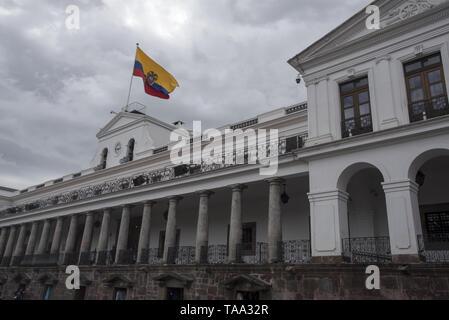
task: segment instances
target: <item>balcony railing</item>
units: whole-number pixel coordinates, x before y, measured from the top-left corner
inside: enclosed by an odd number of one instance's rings
[[[391,262],[392,258],[391,256],[390,241],[390,237],[366,237],[362,238],[351,238],[342,240],[343,258],[344,261],[352,263],[386,263]]]
[[[373,128],[371,114],[367,114],[369,115],[360,116],[360,117],[342,121],[342,137],[345,138],[362,134],[368,133],[373,131]]]
[[[428,263],[449,263],[449,233],[440,233],[442,234],[422,235],[418,235],[418,240],[419,254],[421,261]]]
[[[168,167],[157,170],[144,172],[131,176],[108,181],[98,184],[85,187],[31,202],[27,203],[0,211],[0,216],[4,214],[13,214],[27,212],[39,209],[43,209],[58,205],[71,203],[121,191],[137,188],[145,185],[149,185],[204,173],[235,166],[241,164],[224,164],[225,154],[220,157],[218,163],[187,166],[187,170],[176,167]],[[278,154],[281,155],[287,154],[299,148],[303,147],[304,142],[307,138],[307,132],[297,136],[280,139],[276,146],[271,145],[267,145],[267,150],[270,152],[274,147],[278,147]],[[243,158],[247,160],[249,150],[245,150]],[[235,159],[236,155],[234,153],[228,156]]]
[[[448,100],[446,95],[441,97],[435,98],[414,103],[410,104],[409,105],[410,122],[413,122],[425,120],[441,116],[448,115],[449,113],[449,105]]]

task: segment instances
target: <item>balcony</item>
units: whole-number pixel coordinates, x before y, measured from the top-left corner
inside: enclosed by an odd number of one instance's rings
[[[440,233],[442,234],[422,235],[418,236],[419,255],[422,262],[431,263],[449,263],[449,233]]]
[[[363,264],[368,263],[388,263],[392,261],[391,251],[390,246],[390,237],[364,237],[362,238],[350,238],[342,240],[343,260],[350,263],[359,263]]]
[[[372,123],[371,114],[367,114],[359,117],[342,121],[342,138],[346,138],[367,133],[371,132],[373,131],[373,127]]]
[[[8,208],[0,212],[0,215],[23,213],[35,210],[42,209],[89,199],[99,196],[152,184],[179,179],[189,176],[201,174],[225,168],[246,165],[248,158],[248,150],[243,150],[245,164],[225,164],[226,155],[222,154],[222,163],[219,162],[211,164],[202,163],[202,164],[188,166],[168,167],[162,168],[157,170],[141,172],[134,175],[104,182],[100,184],[92,185],[60,194],[53,195],[52,197],[40,199],[14,207]],[[307,132],[303,134],[291,137],[283,138],[275,142],[275,145],[266,145],[268,155],[276,146],[280,157],[281,156],[303,147],[304,143],[307,138]],[[235,151],[230,157],[236,159]]]
[[[421,101],[410,104],[409,105],[410,122],[415,122],[430,119],[437,117],[443,116],[449,114],[449,105],[448,101],[447,96],[442,96],[440,97]]]

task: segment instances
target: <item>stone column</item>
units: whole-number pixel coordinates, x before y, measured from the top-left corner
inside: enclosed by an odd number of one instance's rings
[[[48,219],[44,221],[44,224],[40,239],[40,240],[37,252],[38,255],[42,255],[45,254],[46,249],[50,233],[51,222],[52,221]]]
[[[137,255],[137,263],[142,264],[148,263],[148,254],[144,252],[149,248],[149,240],[151,220],[152,208],[155,202],[149,201],[144,203],[140,235],[139,238],[138,250]]]
[[[89,262],[90,249],[91,245],[92,236],[94,221],[94,216],[93,212],[88,212],[86,215],[85,223],[82,240],[80,248],[80,251],[79,264],[88,264]]]
[[[1,265],[4,266],[9,266],[11,258],[13,251],[15,239],[17,228],[17,226],[12,226],[11,228],[10,226],[10,231],[6,247],[2,260]]]
[[[33,222],[32,225],[30,235],[27,246],[25,254],[25,256],[29,257],[33,256],[36,243],[37,239],[37,235],[39,224],[39,222]]]
[[[231,187],[232,189],[232,199],[231,208],[230,227],[229,234],[228,263],[236,263],[239,259],[238,246],[240,246],[242,241],[242,193],[246,186],[242,185],[235,185]]]
[[[11,262],[11,265],[19,265],[21,259],[24,253],[24,245],[26,234],[26,225],[22,224],[20,228],[20,230],[16,245],[14,250],[13,255]]]
[[[283,180],[279,178],[276,178],[268,180],[269,186],[269,197],[268,220],[268,262],[273,263],[280,262],[281,258],[280,246],[282,239],[282,228],[281,205],[281,185],[283,182]]]
[[[3,253],[5,249],[7,240],[7,229],[8,228],[4,227],[1,229],[0,236],[0,263],[3,256]]]
[[[163,257],[163,263],[165,264],[169,263],[173,263],[171,255],[173,251],[176,246],[176,212],[178,203],[182,198],[177,196],[169,198],[169,205],[167,221],[165,237]]]
[[[111,215],[111,211],[108,207],[108,209],[104,209],[98,244],[97,247],[97,258],[96,263],[100,265],[102,265],[106,263],[106,254],[108,243],[109,235],[109,231]]]
[[[116,249],[115,263],[118,264],[122,264],[123,262],[123,258],[126,253],[123,251],[128,249],[128,239],[130,219],[130,206],[126,205],[124,206],[123,206],[121,219],[119,232]]]
[[[59,252],[61,240],[63,226],[64,222],[64,218],[62,217],[58,217],[57,220],[55,230],[53,237],[52,242],[50,253],[52,255],[57,255]]]
[[[74,252],[76,244],[77,231],[78,223],[78,216],[75,214],[71,216],[69,229],[65,246],[64,255],[64,264],[71,263],[75,262],[74,261]]]
[[[407,179],[403,181],[396,181],[388,183],[382,183],[383,188],[385,193],[390,240],[392,259],[394,263],[408,263],[419,262],[418,247],[418,236],[422,236],[422,231],[418,199],[418,193],[419,187],[417,183]]]
[[[308,194],[310,205],[310,214],[312,258],[313,262],[330,264],[342,262],[342,240],[349,237],[348,217],[347,202],[350,195],[346,192],[336,189],[337,190],[322,192],[312,192]]]
[[[200,191],[199,208],[198,218],[197,225],[196,242],[195,259],[196,264],[207,263],[207,259],[208,239],[209,228],[208,211],[208,205],[209,197],[214,193],[210,191]]]

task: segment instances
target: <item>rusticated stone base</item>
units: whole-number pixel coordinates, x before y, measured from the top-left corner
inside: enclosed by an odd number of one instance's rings
[[[312,257],[312,263],[321,264],[338,264],[343,262],[343,260],[342,256],[324,256],[320,257]]]
[[[418,255],[392,255],[392,262],[398,264],[404,264],[415,263],[419,263],[420,261],[420,259]]]
[[[366,266],[350,264],[313,264],[293,265],[278,264],[274,265],[222,265],[180,266],[176,265],[164,266],[81,266],[81,286],[86,288],[82,298],[90,300],[111,300],[117,288],[126,289],[126,299],[158,300],[167,298],[167,288],[183,288],[183,298],[187,300],[235,299],[238,291],[242,291],[252,294],[256,292],[259,299],[289,300],[316,299],[449,299],[449,269],[447,265],[413,264],[408,265],[398,264],[380,265],[381,290],[366,290],[365,283],[367,277]],[[12,299],[19,286],[25,286],[24,299],[42,299],[47,286],[52,286],[51,299],[72,300],[78,295],[64,287],[67,276],[63,267],[31,268],[23,267],[0,268],[0,285],[4,299]]]

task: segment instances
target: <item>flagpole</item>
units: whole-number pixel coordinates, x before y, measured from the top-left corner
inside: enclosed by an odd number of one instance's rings
[[[125,111],[128,111],[129,102],[130,98],[131,91],[133,78],[134,74],[134,67],[133,65],[133,69],[130,81],[130,83],[128,95],[127,102],[125,107]],[[137,52],[139,45],[139,43],[136,43],[136,55],[137,57]]]

